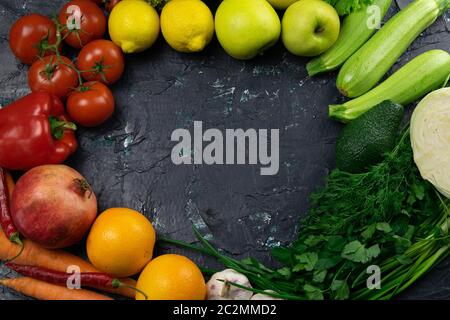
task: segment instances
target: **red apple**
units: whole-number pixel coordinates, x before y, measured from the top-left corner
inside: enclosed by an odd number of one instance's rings
[[[11,213],[14,224],[23,236],[47,248],[53,249],[66,247],[72,245],[81,240],[96,218],[97,210],[97,200],[88,183],[77,171],[64,165],[47,165],[34,168],[23,175],[16,184],[11,201]]]

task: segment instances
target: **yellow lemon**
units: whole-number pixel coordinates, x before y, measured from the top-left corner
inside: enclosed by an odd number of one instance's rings
[[[299,1],[297,0],[267,0],[274,8],[280,10],[284,10],[288,8],[289,6],[295,2]]]
[[[130,209],[122,208],[113,208],[105,211],[97,218],[92,227],[87,240],[87,253],[90,261],[96,268],[106,273],[119,277],[127,277],[139,273],[148,263],[152,259],[154,246],[156,237],[154,229],[149,220],[139,212]]]
[[[206,296],[206,286],[204,278],[201,272],[194,262],[183,256],[172,254],[168,254],[157,257],[148,264],[142,272],[137,283],[137,289],[141,290],[147,295],[149,300],[204,300]],[[139,291],[136,295],[136,300],[145,300],[144,296]]]
[[[168,44],[174,49],[180,52],[198,52],[203,50],[210,42],[214,34],[214,18],[208,6],[199,0],[172,0],[164,6],[161,15],[161,29],[164,37]]]
[[[160,27],[158,14],[154,8],[144,0],[126,0],[118,3],[111,12],[108,23],[111,40],[122,49],[124,53],[131,53],[144,51],[152,46],[158,37]]]

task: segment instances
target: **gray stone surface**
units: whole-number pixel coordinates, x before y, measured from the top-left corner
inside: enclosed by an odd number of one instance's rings
[[[99,128],[79,131],[80,149],[68,163],[81,172],[91,183],[98,197],[100,209],[125,206],[141,211],[152,220],[158,234],[187,241],[195,241],[191,227],[192,223],[216,245],[231,255],[238,257],[255,256],[270,265],[274,264],[268,252],[270,248],[281,244],[286,245],[296,238],[300,218],[307,209],[309,193],[322,184],[326,176],[334,165],[334,144],[341,125],[327,118],[327,104],[343,101],[334,85],[336,73],[310,79],[304,67],[307,60],[289,55],[280,43],[264,55],[250,61],[237,61],[226,55],[216,40],[201,54],[180,54],[169,48],[161,37],[154,47],[144,53],[127,56],[125,75],[113,88],[117,103],[117,110],[112,120]],[[273,177],[261,177],[258,166],[173,166],[170,157],[171,148],[170,135],[177,128],[192,128],[194,120],[202,120],[206,127],[224,128],[269,128],[280,129],[280,173]],[[40,0],[0,0],[0,105],[5,104],[28,93],[27,68],[17,63],[10,51],[7,40],[10,26],[20,16],[33,12],[50,15],[57,12],[64,1],[46,1],[45,7]],[[447,298],[450,293],[450,262],[446,261],[405,294],[404,298]],[[438,48],[450,51],[450,33],[442,17],[411,46],[392,70],[397,69],[413,57],[429,49]],[[0,287],[0,299],[20,299],[25,297]],[[198,263],[217,268],[216,263],[195,254],[189,253]],[[12,276],[5,268],[0,268],[0,276]],[[83,244],[71,250],[83,255]],[[393,3],[390,15],[397,10]]]

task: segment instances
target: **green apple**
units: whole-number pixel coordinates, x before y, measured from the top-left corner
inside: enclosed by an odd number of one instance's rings
[[[335,9],[327,3],[321,0],[301,0],[288,7],[282,19],[282,39],[285,46],[292,54],[300,56],[315,56],[321,54],[332,46],[336,41],[339,35],[340,29],[340,22],[339,17]]]
[[[217,10],[215,17],[215,25],[217,38],[224,49],[229,55],[235,58],[244,60],[251,59],[260,54],[272,46],[278,41],[281,31],[281,25],[279,17],[272,6],[265,0],[224,0]]]
[[[288,8],[289,6],[295,2],[300,1],[298,0],[267,0],[275,9],[280,10],[284,10]]]

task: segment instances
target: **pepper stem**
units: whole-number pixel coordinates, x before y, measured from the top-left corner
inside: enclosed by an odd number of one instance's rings
[[[66,130],[71,130],[76,131],[77,127],[74,123],[66,121],[60,120],[53,116],[50,116],[49,119],[51,129],[51,133],[53,137],[57,140],[61,140],[63,137],[65,129]]]
[[[139,293],[143,295],[146,301],[147,299],[148,301],[148,297],[146,293],[139,289],[133,286],[125,284],[118,279],[113,279],[112,284],[113,288],[120,288],[120,287],[124,288],[128,288],[134,290]]]
[[[12,262],[14,260],[21,255],[24,249],[24,244],[22,240],[20,238],[20,234],[17,232],[15,232],[10,236],[9,240],[13,243],[18,244],[16,245],[20,246],[20,250],[17,255],[12,258],[5,260],[4,263]]]

